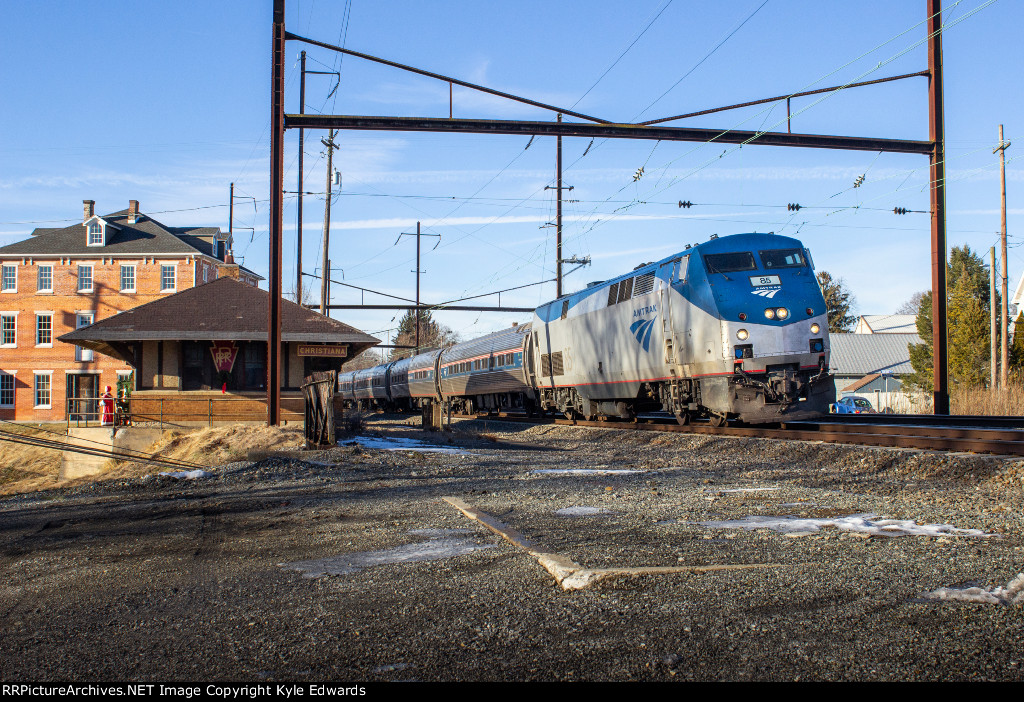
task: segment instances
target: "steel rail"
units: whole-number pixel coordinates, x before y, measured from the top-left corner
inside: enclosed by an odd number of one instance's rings
[[[552,423],[558,425],[645,431],[660,431],[733,437],[793,440],[871,446],[1024,456],[1024,430],[1004,429],[986,429],[958,426],[954,416],[946,426],[929,426],[898,424],[862,424],[835,422],[831,418],[817,422],[788,422],[775,425],[756,425],[713,427],[709,424],[698,423],[681,426],[672,419],[642,419],[629,423],[613,419],[596,421],[549,418],[540,419],[498,414],[500,415],[452,415],[462,418],[488,419],[532,423]]]

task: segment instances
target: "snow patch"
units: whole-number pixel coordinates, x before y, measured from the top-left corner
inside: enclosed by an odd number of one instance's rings
[[[158,475],[179,479],[196,479],[210,477],[215,474],[211,472],[202,470],[196,470],[192,471],[182,471],[162,472]]]
[[[287,569],[302,572],[305,578],[316,578],[328,575],[339,575],[356,573],[364,568],[390,563],[428,561],[445,559],[483,549],[497,547],[493,544],[479,544],[462,535],[468,530],[454,529],[422,529],[409,532],[416,535],[429,536],[428,540],[377,551],[359,552],[324,558],[278,565]]]
[[[936,590],[922,595],[923,599],[947,601],[962,601],[986,604],[1000,604],[1004,605],[1017,604],[1024,604],[1024,571],[1005,586],[999,586],[992,588],[971,587],[963,588],[940,588]]]
[[[577,506],[573,506],[556,510],[553,514],[564,517],[583,517],[594,516],[604,514],[610,514],[609,510],[599,507]]]
[[[419,440],[397,437],[384,438],[380,437],[358,437],[341,443],[342,446],[353,446],[358,445],[367,449],[392,450],[410,450],[424,452],[433,452],[462,455],[473,455],[469,452],[461,449],[431,445]]]
[[[535,474],[583,475],[608,475],[631,474],[641,473],[645,471],[628,469],[539,469],[530,471]]]
[[[747,488],[725,489],[720,491],[723,492],[729,493],[733,492],[750,492],[773,491],[777,491],[782,488],[776,487],[755,487],[753,488]]]
[[[976,529],[960,529],[947,524],[918,524],[912,520],[899,520],[882,518],[873,514],[857,514],[843,517],[827,518],[803,518],[787,516],[749,516],[743,519],[719,521],[695,522],[702,526],[714,528],[768,529],[782,533],[794,533],[803,534],[819,532],[823,527],[833,527],[841,531],[860,533],[877,536],[966,536],[983,538],[992,535]]]

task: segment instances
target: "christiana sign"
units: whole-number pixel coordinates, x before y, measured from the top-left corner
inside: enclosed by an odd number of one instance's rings
[[[299,344],[297,348],[297,355],[301,357],[324,357],[345,358],[348,354],[348,344],[330,345]]]

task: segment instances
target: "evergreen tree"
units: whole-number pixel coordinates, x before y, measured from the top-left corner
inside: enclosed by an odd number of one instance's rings
[[[458,341],[457,335],[449,328],[436,322],[433,318],[429,310],[422,310],[420,314],[419,345],[420,349],[440,348],[450,346]],[[400,321],[394,344],[401,346],[413,346],[417,343],[416,332],[416,314],[415,310],[408,310]],[[391,350],[389,360],[393,360],[410,355],[413,350],[396,348]]]
[[[947,267],[947,312],[948,370],[950,381],[970,385],[981,385],[989,382],[990,362],[990,325],[989,272],[983,260],[966,246],[952,248]],[[932,298],[930,292],[922,296],[916,321],[918,332],[924,343],[909,345],[910,359],[914,372],[905,378],[905,384],[929,392],[934,389],[933,376]],[[1000,305],[997,293],[996,305]]]
[[[855,300],[851,293],[846,289],[843,279],[834,279],[827,271],[819,271],[816,276],[824,298],[828,317],[828,324],[830,333],[845,332],[850,332],[856,319],[850,312]]]
[[[1009,350],[1009,372],[1019,380],[1024,373],[1024,310],[1018,316],[1015,322],[1013,335]]]

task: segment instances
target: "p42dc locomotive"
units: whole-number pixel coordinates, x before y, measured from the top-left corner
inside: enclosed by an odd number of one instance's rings
[[[829,373],[829,344],[826,307],[814,273],[810,254],[797,239],[769,234],[738,234],[710,240],[657,262],[642,265],[625,275],[600,282],[536,308],[532,322],[457,345],[338,377],[343,399],[368,406],[417,408],[433,401],[461,412],[519,407],[530,413],[550,411],[587,419],[603,416],[631,418],[642,412],[670,411],[683,424],[695,417],[706,417],[716,426],[731,418],[753,423],[806,419],[824,414],[835,399],[834,377]]]

